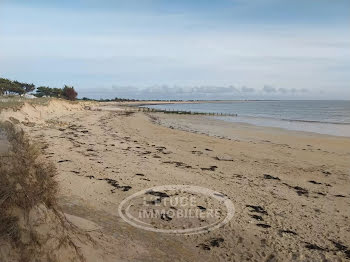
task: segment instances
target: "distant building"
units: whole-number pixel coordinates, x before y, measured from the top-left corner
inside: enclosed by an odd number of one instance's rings
[[[29,99],[33,99],[38,97],[33,96],[35,95],[29,94],[25,94],[24,97]]]

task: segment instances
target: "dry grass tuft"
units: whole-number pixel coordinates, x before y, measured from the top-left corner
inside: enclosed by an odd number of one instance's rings
[[[52,206],[56,203],[57,184],[53,177],[58,173],[55,167],[52,163],[45,162],[41,157],[40,149],[35,145],[31,143],[22,130],[17,130],[13,124],[7,122],[0,125],[5,132],[7,138],[10,144],[10,149],[7,154],[0,157],[0,206],[1,214],[4,214],[7,209],[13,206],[27,210],[40,203],[44,203],[48,207]]]
[[[52,98],[40,98],[30,99],[22,97],[16,96],[0,96],[0,113],[1,111],[2,110],[11,108],[15,111],[20,110],[24,103],[28,103],[32,105],[48,105]]]
[[[14,125],[9,122],[0,123],[0,126],[10,144],[10,147],[8,152],[0,156],[0,236],[2,239],[7,238],[17,243],[19,236],[19,231],[17,226],[18,218],[12,214],[14,209],[18,208],[28,212],[32,207],[40,203],[44,203],[48,208],[56,204],[57,184],[53,177],[58,173],[52,164],[45,162],[40,159],[41,154],[38,148],[30,142],[22,130],[17,130]]]
[[[31,143],[29,139],[21,129],[17,129],[11,122],[0,123],[0,132],[4,134],[10,145],[9,149],[6,153],[0,154],[0,243],[7,243],[13,248],[12,255],[19,254],[20,261],[62,261],[63,254],[66,254],[70,261],[85,261],[85,260],[79,249],[74,243],[69,235],[77,232],[66,220],[64,216],[57,208],[57,197],[58,186],[54,178],[57,173],[55,166],[42,157],[40,149],[36,145]],[[0,261],[16,261],[12,259],[2,257],[1,244],[0,245]],[[41,228],[46,228],[46,231],[42,231]],[[52,238],[57,239],[52,243]]]

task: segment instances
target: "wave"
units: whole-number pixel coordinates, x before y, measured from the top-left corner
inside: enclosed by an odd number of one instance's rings
[[[297,122],[314,123],[330,124],[341,125],[350,125],[350,123],[346,122],[335,122],[325,121],[309,120],[293,119],[278,119],[276,120],[280,120],[292,122]]]

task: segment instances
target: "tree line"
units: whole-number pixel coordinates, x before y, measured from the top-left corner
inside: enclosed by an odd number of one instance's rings
[[[35,91],[35,84],[24,83],[17,81],[12,81],[8,79],[4,78],[0,78],[0,95],[18,95],[22,96],[23,95]],[[78,95],[73,86],[68,86],[66,85],[62,88],[51,88],[47,86],[40,86],[36,88],[36,93],[32,94],[37,97],[53,97],[62,98],[70,100],[75,100]]]
[[[12,81],[8,79],[2,78],[0,78],[0,95],[9,94],[15,94],[22,95],[26,93],[31,92],[35,90],[35,86],[34,84],[24,83],[17,81]]]
[[[47,97],[53,97],[62,98],[70,100],[76,100],[77,95],[78,95],[73,86],[68,86],[66,85],[62,88],[52,88],[44,86],[41,86],[37,88],[35,96],[40,97],[46,96]]]

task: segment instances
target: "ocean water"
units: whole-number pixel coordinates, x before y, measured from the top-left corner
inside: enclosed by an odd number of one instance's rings
[[[297,101],[239,101],[200,103],[178,104],[171,104],[153,105],[148,107],[159,109],[174,110],[180,110],[198,112],[218,113],[237,114],[237,117],[225,116],[214,116],[218,119],[231,122],[238,122],[251,124],[259,126],[275,127],[298,131],[316,132],[316,133],[350,137],[350,101],[310,101],[301,100]]]

